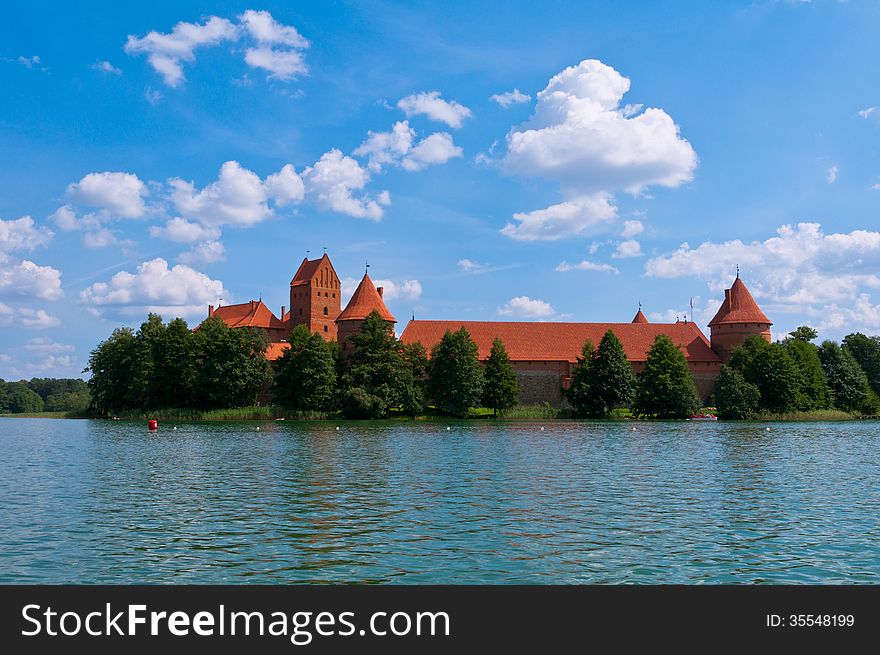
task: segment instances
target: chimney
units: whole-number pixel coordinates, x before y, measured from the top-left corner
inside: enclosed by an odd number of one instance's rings
[[[280,317],[283,322],[284,318],[286,310],[286,306],[281,306],[281,317]]]
[[[208,316],[209,318],[213,316],[215,310],[214,305],[208,305]]]
[[[729,301],[730,299],[730,289],[725,289],[725,300]]]
[[[380,286],[378,288],[377,286],[377,291],[381,299],[383,296],[384,287]]]

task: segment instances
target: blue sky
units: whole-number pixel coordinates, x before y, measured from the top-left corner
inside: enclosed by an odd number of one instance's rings
[[[694,297],[694,318],[705,326],[739,265],[746,282],[780,334],[807,322],[834,339],[854,330],[880,334],[880,237],[875,217],[880,195],[879,5],[865,2],[645,3],[533,3],[155,2],[7,8],[0,35],[0,378],[79,375],[91,348],[119,325],[138,325],[150,308],[197,322],[210,301],[237,302],[262,297],[276,313],[287,303],[288,282],[307,250],[315,257],[326,247],[349,289],[370,261],[370,276],[385,283],[390,307],[403,326],[413,313],[420,318],[628,321],[641,303],[651,320],[676,320]]]

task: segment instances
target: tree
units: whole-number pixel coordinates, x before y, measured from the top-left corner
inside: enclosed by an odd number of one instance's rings
[[[26,384],[29,388],[40,396],[44,403],[43,411],[84,413],[88,407],[90,399],[88,387],[85,381],[79,378],[33,378]]]
[[[205,320],[195,333],[195,373],[193,399],[194,405],[200,409],[230,408],[254,405],[258,397],[267,387],[271,379],[271,368],[265,357],[268,341],[264,333],[248,328],[230,329],[221,318],[215,316]]]
[[[153,406],[159,408],[184,407],[193,406],[193,389],[196,372],[195,368],[196,350],[196,337],[182,318],[176,318],[170,321],[153,349],[154,369],[151,385],[150,400]]]
[[[567,394],[569,402],[578,416],[587,416],[591,413],[593,399],[590,387],[589,371],[595,352],[592,342],[588,339],[582,346],[581,356],[577,358],[577,361],[573,370]]]
[[[790,333],[788,339],[801,340],[801,341],[810,342],[817,338],[818,333],[814,328],[807,326],[800,326]]]
[[[752,417],[757,410],[760,397],[760,392],[757,386],[746,381],[742,374],[737,370],[729,366],[723,365],[715,385],[715,398],[719,417],[726,419],[747,419]]]
[[[403,346],[402,353],[404,361],[404,379],[402,403],[402,409],[408,415],[414,417],[419,415],[425,410],[428,361],[427,351],[420,341]]]
[[[154,409],[160,407],[159,398],[161,394],[161,388],[157,381],[157,360],[166,329],[161,316],[153,313],[149,313],[146,321],[142,323],[135,335],[136,339],[135,357],[137,361],[133,369],[134,376],[130,382],[133,392],[139,399],[139,407],[143,409]]]
[[[35,392],[29,388],[28,383],[24,381],[12,382],[0,382],[0,413],[36,413],[44,410],[44,406],[43,399]]]
[[[828,408],[831,404],[826,376],[819,359],[818,347],[808,341],[798,337],[793,337],[783,341],[783,346],[794,362],[799,372],[800,383],[797,393],[795,404],[798,410],[803,411]],[[809,330],[815,335],[815,331],[808,328],[798,328],[794,334],[801,330]]]
[[[634,401],[636,389],[636,381],[621,344],[612,330],[608,330],[601,340],[593,361],[588,371],[588,376],[591,395],[593,396],[598,415],[602,417],[608,416],[615,408],[630,406]]]
[[[276,370],[274,398],[276,403],[297,411],[320,411],[328,409],[332,401],[336,382],[336,375],[333,355],[329,346],[319,334],[311,333],[305,325],[298,325],[291,333],[289,340],[289,347],[275,363]]]
[[[759,404],[760,408],[771,412],[782,413],[797,409],[798,395],[803,385],[798,367],[783,345],[778,343],[770,344],[758,335],[747,338],[744,343],[732,352],[729,365],[741,372],[746,381],[757,386],[761,394]]]
[[[683,354],[667,335],[662,334],[657,336],[649,352],[644,370],[639,377],[635,406],[636,414],[644,416],[654,416],[658,418],[686,418],[698,409],[700,404],[695,385],[686,360]]]
[[[348,418],[380,418],[386,416],[390,410],[401,405],[406,380],[405,363],[401,353],[401,346],[389,324],[374,310],[362,322],[361,331],[350,338],[354,350],[348,361],[348,369],[343,377],[342,408]]]
[[[436,344],[432,350],[429,365],[429,389],[431,398],[439,411],[455,416],[466,417],[471,407],[477,406],[481,398],[483,386],[483,371],[478,358],[478,346],[471,338],[467,330],[463,327],[457,331],[445,333],[440,342]]]
[[[874,336],[867,336],[861,333],[853,333],[845,337],[843,341],[843,347],[853,356],[867,376],[869,383],[876,394],[880,394],[880,337]]]
[[[131,381],[135,379],[138,362],[138,345],[133,331],[129,328],[117,328],[107,340],[103,341],[91,352],[86,370],[91,372],[91,377],[87,383],[91,398],[89,409],[102,416],[138,407],[142,399],[138,397],[137,390]]]
[[[839,409],[850,412],[861,411],[877,411],[868,405],[871,398],[871,391],[867,376],[853,356],[848,350],[829,340],[822,343],[819,349],[819,357],[826,374],[829,387],[833,396],[834,406]]]
[[[489,356],[485,363],[482,405],[493,409],[493,415],[497,416],[498,410],[506,410],[516,405],[518,393],[518,384],[515,372],[511,364],[508,354],[502,341],[497,336],[493,341]]]

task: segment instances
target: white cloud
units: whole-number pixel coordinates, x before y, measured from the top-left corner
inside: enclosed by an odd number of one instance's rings
[[[38,247],[47,245],[54,235],[48,228],[42,226],[37,228],[32,217],[24,216],[14,220],[0,220],[0,252],[7,253],[20,250],[32,250]]]
[[[221,242],[216,240],[211,240],[197,245],[188,251],[181,253],[178,259],[181,262],[192,265],[216,263],[225,260],[225,248]]]
[[[161,92],[155,90],[148,86],[144,90],[144,97],[150,104],[154,106],[158,104],[162,97]]]
[[[644,226],[641,221],[635,220],[624,221],[624,226],[621,232],[621,236],[626,239],[632,238],[643,233],[644,229]]]
[[[21,307],[15,308],[0,302],[0,327],[22,327],[30,329],[40,329],[60,326],[60,322],[56,317],[50,316],[44,309],[35,309],[27,307]]]
[[[176,217],[167,221],[164,227],[156,226],[151,226],[149,230],[151,236],[157,238],[180,243],[192,243],[209,240],[213,240],[219,238],[221,232],[219,228],[213,227],[207,227],[200,224],[188,221],[180,217]]]
[[[145,184],[134,174],[119,172],[89,173],[78,182],[67,186],[67,196],[76,203],[105,210],[113,216],[123,218],[137,218],[143,216],[146,210],[144,199],[149,192]]]
[[[612,68],[596,60],[585,60],[553,77],[539,94],[535,112],[526,125],[509,131],[504,167],[511,174],[546,178],[558,184],[566,202],[587,197],[603,197],[607,206],[613,201],[612,192],[623,190],[637,194],[649,185],[674,187],[691,180],[697,164],[697,156],[690,144],[679,135],[679,128],[664,110],[651,107],[636,115],[634,106],[619,107],[621,100],[630,87],[630,81]],[[529,237],[506,228],[502,232],[514,238],[547,238],[546,233],[554,234],[555,216],[564,221],[563,236],[579,234],[596,222],[591,212],[581,213],[585,225],[580,226],[574,211],[558,212],[565,202],[540,211],[556,210],[545,216],[545,236]]]
[[[378,279],[373,281],[377,287],[383,287],[383,299],[387,302],[398,300],[415,300],[421,297],[422,291],[421,283],[417,280],[413,279],[396,281],[388,279]]]
[[[860,117],[864,119],[868,119],[872,115],[878,110],[878,106],[871,106],[864,109],[858,111],[857,113]]]
[[[403,168],[410,171],[416,171],[421,170],[430,165],[446,163],[450,158],[462,157],[462,148],[454,145],[452,136],[447,133],[434,133],[419,142],[401,162]]]
[[[408,117],[416,115],[425,115],[433,120],[445,123],[453,128],[460,128],[464,119],[472,116],[471,110],[455,101],[446,101],[441,98],[439,91],[432,91],[415,94],[405,97],[398,101],[397,105]]]
[[[826,180],[828,184],[833,184],[836,180],[838,176],[838,167],[835,165],[827,169],[826,174]]]
[[[293,79],[296,75],[306,73],[308,69],[301,53],[294,50],[280,50],[265,46],[248,48],[245,55],[245,62],[253,68],[259,68],[270,72],[269,77],[284,80]]]
[[[275,21],[268,11],[247,10],[238,18],[250,34],[260,43],[282,45],[301,49],[308,48],[310,44],[293,26],[284,25]]]
[[[366,196],[354,197],[353,192],[364,188],[370,178],[368,170],[364,168],[354,159],[345,155],[336,148],[324,154],[314,166],[306,168],[302,176],[305,183],[306,192],[320,208],[360,218],[380,220],[384,212],[382,205],[387,205],[390,199],[387,193],[380,194],[375,201]]]
[[[116,67],[110,62],[106,60],[102,60],[95,63],[93,66],[94,69],[101,72],[116,75],[122,75],[122,70]]]
[[[181,61],[191,62],[195,60],[194,52],[196,48],[216,45],[224,41],[238,39],[237,27],[227,19],[211,16],[202,24],[183,22],[176,24],[170,33],[149,32],[146,36],[139,38],[129,34],[124,50],[129,54],[146,54],[152,67],[161,74],[166,85],[176,87],[184,78]]]
[[[0,252],[0,295],[5,297],[16,296],[54,300],[60,298],[62,294],[60,278],[61,274],[58,270],[49,266],[40,266],[29,260],[19,261]]]
[[[612,203],[610,194],[600,192],[595,194],[583,196],[541,209],[528,212],[515,213],[513,217],[519,224],[508,223],[500,232],[505,235],[514,239],[527,241],[538,240],[557,240],[578,235],[595,229],[614,220],[617,215],[616,207]]]
[[[567,272],[575,270],[582,270],[613,273],[616,274],[620,271],[615,267],[609,264],[593,262],[586,260],[584,260],[579,263],[571,265],[564,261],[557,265],[555,270],[559,272]]]
[[[465,272],[477,272],[486,269],[489,265],[469,260],[471,259],[461,259],[456,263],[459,269]]]
[[[190,316],[203,314],[208,304],[217,304],[218,299],[228,295],[220,280],[213,280],[206,275],[182,263],[170,268],[164,259],[156,258],[139,264],[135,273],[123,271],[117,273],[107,282],[95,283],[80,293],[80,302],[97,311],[110,309],[124,315],[137,315],[149,311],[178,316]]]
[[[222,166],[217,180],[201,190],[196,190],[194,184],[174,177],[168,182],[172,189],[171,198],[176,209],[184,218],[193,219],[205,226],[217,227],[228,224],[240,226],[250,226],[265,220],[274,214],[268,203],[273,200],[280,205],[302,199],[302,182],[289,164],[278,173],[269,176],[264,183],[256,173],[242,167],[237,161],[227,161]]]
[[[135,245],[133,241],[125,239],[119,239],[113,231],[104,228],[88,231],[83,235],[82,242],[85,247],[91,249],[98,249],[111,246],[128,247]]]
[[[36,337],[31,339],[25,344],[24,349],[29,352],[36,353],[50,353],[71,352],[75,350],[74,346],[66,344],[59,343],[48,337]]]
[[[638,257],[642,256],[641,246],[639,242],[633,239],[618,242],[615,252],[612,257],[620,259]]]
[[[360,146],[352,152],[355,156],[368,157],[368,168],[373,171],[380,171],[383,165],[395,163],[410,151],[415,137],[415,131],[409,126],[408,121],[397,121],[389,132],[368,132],[368,136]]]
[[[505,108],[515,104],[527,103],[531,100],[531,96],[523,93],[516,88],[512,91],[506,92],[499,94],[492,95],[489,99],[494,102]]]
[[[17,57],[16,61],[20,64],[28,68],[33,68],[40,65],[42,59],[37,55],[28,57],[22,56]]]
[[[519,296],[513,298],[497,310],[499,315],[526,318],[544,318],[554,315],[554,310],[550,304],[540,299],[532,299],[526,296]]]

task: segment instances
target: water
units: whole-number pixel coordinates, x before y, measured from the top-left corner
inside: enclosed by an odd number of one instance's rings
[[[691,423],[567,422],[539,423],[242,423],[161,425],[161,432],[151,436],[140,423],[0,418],[0,583],[283,583],[316,582],[453,583],[879,583],[880,574],[880,423]]]

